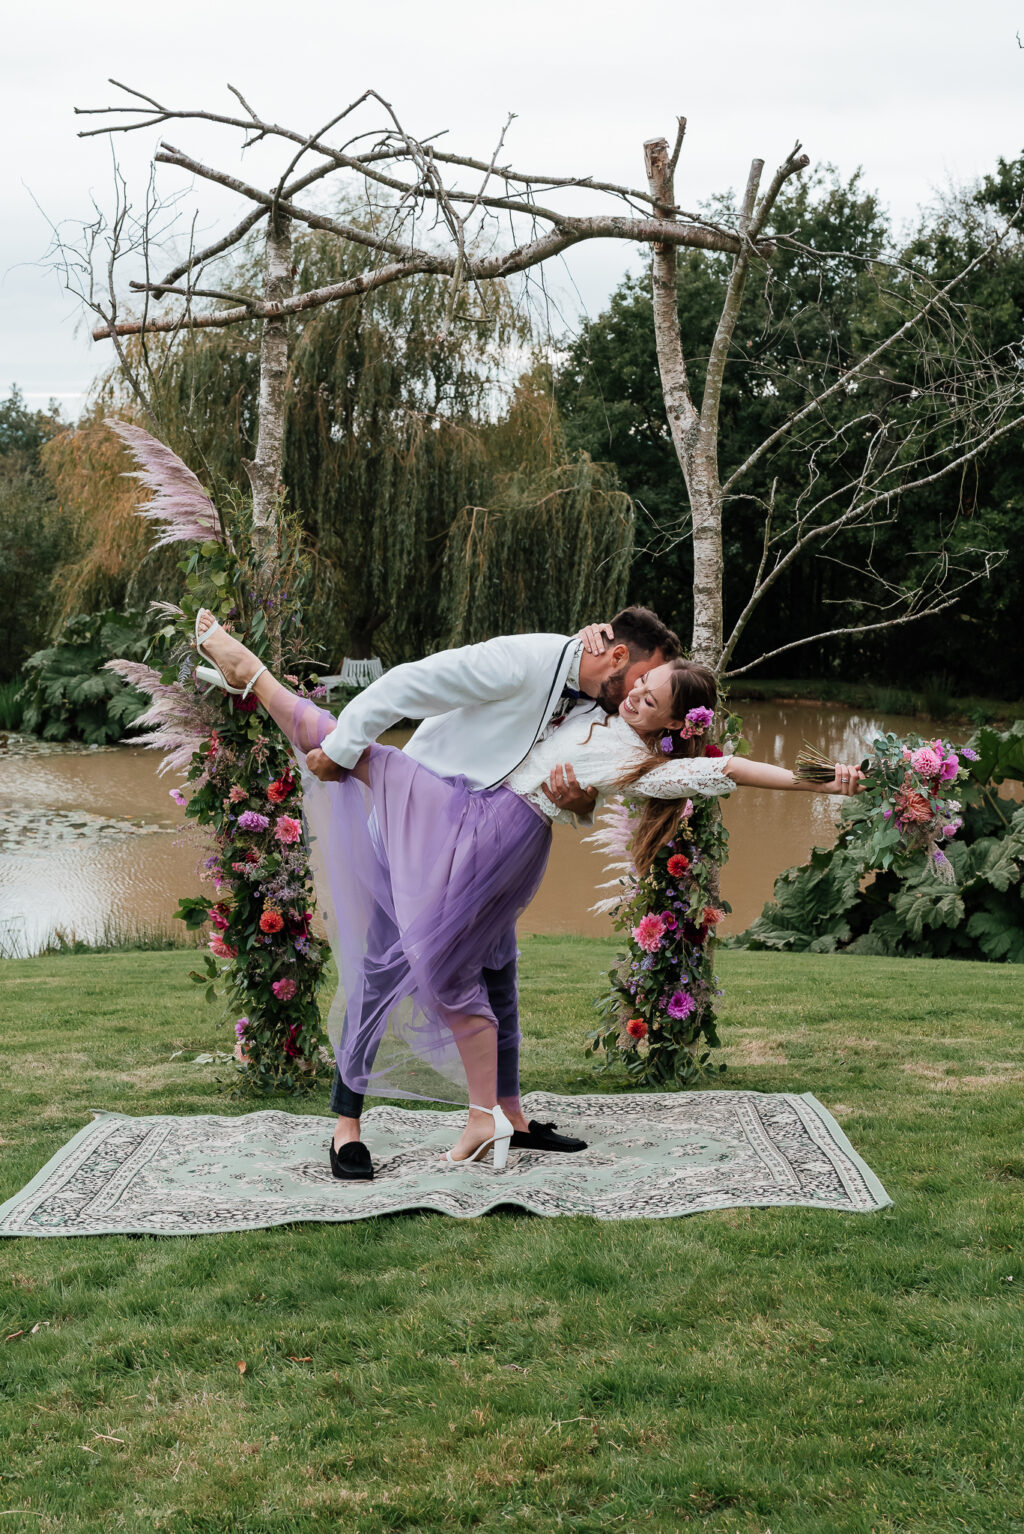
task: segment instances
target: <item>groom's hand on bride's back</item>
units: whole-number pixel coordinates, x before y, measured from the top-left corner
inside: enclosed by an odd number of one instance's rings
[[[310,772],[323,782],[340,781],[347,775],[345,769],[336,763],[320,748],[315,748],[306,755],[306,764]]]
[[[592,815],[597,797],[596,789],[589,787],[585,789],[580,786],[571,765],[565,764],[554,769],[547,783],[541,785],[543,791],[548,799],[559,809],[587,819]]]

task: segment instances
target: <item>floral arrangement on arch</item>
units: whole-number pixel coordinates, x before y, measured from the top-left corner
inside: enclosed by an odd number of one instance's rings
[[[211,830],[214,848],[200,866],[200,877],[214,886],[212,896],[181,899],[177,914],[193,930],[209,928],[207,954],[191,979],[205,987],[208,1002],[224,1001],[223,1021],[233,1023],[242,1085],[256,1092],[308,1090],[329,1058],[317,997],[327,949],[312,927],[316,903],[301,817],[301,786],[288,742],[274,726],[268,729],[256,697],[241,699],[196,683],[192,639],[196,614],[202,606],[241,628],[254,651],[297,642],[304,563],[299,531],[282,509],[278,518],[276,558],[269,562],[253,549],[250,504],[238,500],[230,527],[194,475],[169,449],[140,428],[116,420],[109,423],[140,462],[138,477],[153,494],[139,511],[161,531],[157,544],[191,544],[181,563],[185,594],[181,606],[156,604],[165,622],[154,644],[165,660],[162,669],[121,660],[108,665],[153,700],[137,723],[148,731],[133,741],[164,753],[157,773],[181,772],[185,786],[169,790],[191,820]],[[292,674],[285,679],[303,696],[323,696],[323,688],[306,689]]]
[[[716,928],[728,911],[718,896],[718,873],[727,856],[728,838],[715,797],[702,797],[684,802],[672,840],[660,848],[647,875],[639,879],[629,855],[633,819],[641,806],[617,799],[603,812],[601,828],[588,839],[616,858],[608,867],[618,892],[593,908],[611,913],[615,926],[627,934],[626,951],[617,955],[606,992],[595,1002],[601,1023],[588,1039],[588,1051],[599,1058],[599,1070],[625,1074],[630,1082],[652,1087],[685,1086],[726,1065],[710,1066],[710,1050],[719,1046],[714,1005],[719,993],[714,967]],[[661,748],[667,756],[677,749],[676,743],[709,731],[715,717],[710,709],[692,709],[680,730],[661,738]],[[706,756],[723,756],[723,748],[709,740],[703,749]],[[730,716],[724,727],[739,734],[740,721]]]

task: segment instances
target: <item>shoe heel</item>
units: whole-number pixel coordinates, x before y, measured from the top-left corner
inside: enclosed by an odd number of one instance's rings
[[[500,1170],[505,1167],[509,1149],[511,1135],[495,1138],[494,1143],[493,1164],[496,1170]]]

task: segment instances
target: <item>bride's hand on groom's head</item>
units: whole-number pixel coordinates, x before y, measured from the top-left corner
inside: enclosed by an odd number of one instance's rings
[[[335,781],[340,781],[347,775],[346,770],[333,761],[321,748],[315,748],[306,755],[306,765],[310,772],[319,779],[326,782]]]
[[[591,787],[581,788],[571,764],[564,764],[557,767],[553,770],[547,783],[541,785],[544,795],[559,809],[575,815],[587,818],[592,814],[597,799],[597,790]]]
[[[586,651],[594,655],[600,655],[614,639],[614,635],[611,625],[607,623],[594,623],[585,626],[573,637],[578,640],[582,640]]]

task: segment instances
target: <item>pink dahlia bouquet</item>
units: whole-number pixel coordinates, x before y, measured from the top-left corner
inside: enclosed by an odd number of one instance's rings
[[[846,817],[848,824],[858,824],[869,867],[880,869],[898,868],[924,854],[939,879],[955,884],[955,873],[944,849],[963,825],[957,784],[969,774],[967,763],[977,760],[977,753],[968,747],[955,748],[941,739],[924,741],[917,737],[902,739],[891,733],[876,738],[862,768],[868,777],[867,787],[850,805]],[[830,782],[835,766],[809,746],[798,757],[794,775],[802,781]]]

